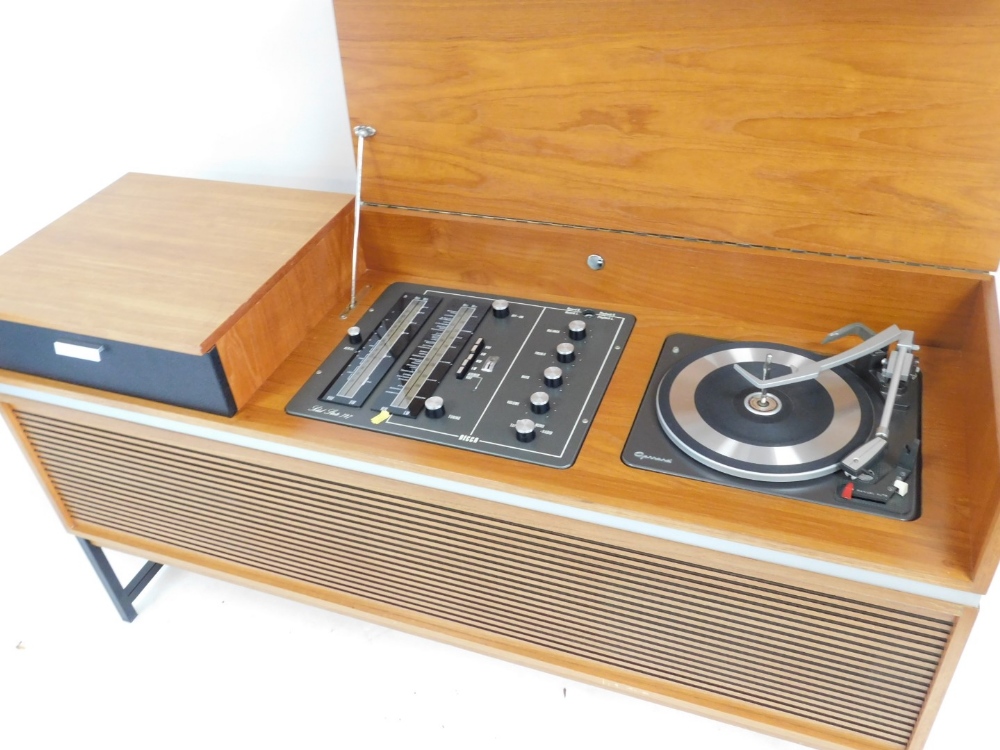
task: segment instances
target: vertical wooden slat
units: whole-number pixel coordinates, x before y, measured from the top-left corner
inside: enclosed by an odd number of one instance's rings
[[[58,491],[52,482],[49,475],[42,466],[42,462],[35,449],[25,432],[12,407],[5,403],[0,403],[0,415],[9,427],[16,438],[16,442],[20,447],[49,500],[66,528],[71,531],[75,526],[75,522],[62,500]]]

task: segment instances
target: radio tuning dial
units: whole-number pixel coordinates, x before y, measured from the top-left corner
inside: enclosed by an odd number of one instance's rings
[[[356,345],[361,343],[362,339],[361,329],[357,326],[352,326],[347,331],[348,335],[348,339],[350,343]]]
[[[536,436],[535,431],[536,425],[534,421],[530,419],[524,418],[516,421],[515,426],[515,434],[518,441],[523,442],[531,442]]]
[[[428,417],[436,419],[444,416],[445,412],[443,399],[439,396],[431,396],[426,399],[424,406],[425,411]]]
[[[543,414],[549,411],[550,405],[550,397],[545,391],[539,391],[532,394],[529,398],[531,411],[537,414]]]
[[[571,343],[565,342],[559,344],[556,348],[557,358],[560,363],[568,363],[574,361],[575,357],[575,346]]]
[[[504,318],[510,315],[509,301],[503,299],[497,299],[492,302],[491,306],[492,312],[495,318]]]
[[[585,321],[579,319],[571,321],[568,325],[568,333],[570,338],[574,340],[581,340],[585,338],[587,334],[587,325]]]
[[[555,388],[561,386],[563,382],[563,372],[561,368],[553,366],[546,368],[543,372],[543,376],[545,384],[550,387]]]

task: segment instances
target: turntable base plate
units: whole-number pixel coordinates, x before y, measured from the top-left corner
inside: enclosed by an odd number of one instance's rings
[[[730,342],[685,334],[675,334],[667,337],[621,457],[626,466],[810,502],[853,509],[901,520],[912,520],[920,516],[919,470],[913,474],[907,496],[896,495],[884,503],[840,495],[846,480],[838,465],[841,458],[870,438],[882,404],[878,392],[850,367],[835,368],[814,381],[785,386],[763,395],[731,366],[738,363],[760,378],[767,353],[773,356],[768,377],[775,378],[790,371],[803,358],[822,359],[821,355],[793,347],[759,342]],[[895,437],[877,469],[885,472],[897,461],[906,444],[920,435],[921,379],[916,380],[899,398],[892,422]]]

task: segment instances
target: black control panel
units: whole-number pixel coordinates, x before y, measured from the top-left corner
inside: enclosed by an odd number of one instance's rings
[[[574,463],[636,319],[632,316],[608,311],[511,298],[498,298],[454,290],[427,288],[401,283],[390,286],[344,338],[286,408],[292,414],[558,468],[566,468]]]

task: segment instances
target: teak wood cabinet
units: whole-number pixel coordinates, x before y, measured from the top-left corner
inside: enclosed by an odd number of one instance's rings
[[[175,309],[153,303],[134,273],[101,275],[107,263],[173,235],[178,211],[199,209],[186,241],[208,238],[198,259],[170,270],[188,302],[214,331],[239,330],[241,351],[226,375],[252,370],[239,410],[229,417],[12,370],[0,371],[1,407],[69,532],[89,542],[229,579],[823,748],[920,748],[1000,559],[1000,464],[997,381],[1000,335],[994,282],[1000,104],[993,79],[1000,57],[998,8],[879,3],[708,2],[616,3],[369,2],[335,4],[352,117],[379,129],[365,153],[358,307],[348,312],[352,215],[345,198],[277,189],[255,195],[254,219],[232,202],[232,186],[163,178],[126,178],[127,196],[95,198],[107,210],[96,227],[85,205],[0,260],[0,268],[26,269],[54,236],[67,245],[114,309],[144,308],[142,321],[116,328],[117,340],[166,349],[206,340],[169,327]],[[677,332],[818,348],[824,334],[858,319],[877,329],[894,323],[916,331],[924,383],[922,517],[903,522],[628,468],[619,457],[665,336]],[[575,465],[555,470],[285,415],[288,401],[383,289],[397,280],[618,310],[635,315],[636,325]],[[0,288],[0,320],[91,336],[109,333],[116,316],[87,317],[92,299],[61,295],[59,272],[48,266],[31,296]],[[223,239],[251,219],[274,244],[221,308],[205,291],[215,267],[244,268],[246,248]],[[67,225],[104,239],[77,243]],[[178,200],[143,202],[154,188]],[[128,224],[142,202],[142,231]],[[603,257],[603,270],[589,270],[591,254]]]

